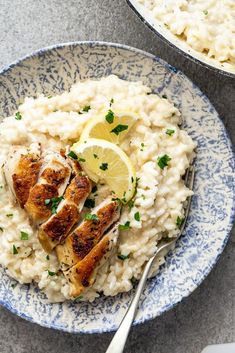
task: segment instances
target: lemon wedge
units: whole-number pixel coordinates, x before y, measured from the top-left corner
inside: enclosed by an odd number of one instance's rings
[[[117,144],[124,139],[124,138],[136,121],[137,119],[136,115],[132,111],[126,112],[114,112],[110,109],[102,116],[97,117],[88,122],[84,129],[80,138],[81,141],[85,141],[89,138],[103,139],[111,142]]]
[[[136,183],[136,173],[129,158],[121,148],[111,142],[101,139],[91,138],[83,142],[79,142],[74,144],[71,149],[78,157],[78,159],[82,167],[87,174],[94,182],[103,181],[107,184],[112,192],[125,203],[129,201],[134,195]]]

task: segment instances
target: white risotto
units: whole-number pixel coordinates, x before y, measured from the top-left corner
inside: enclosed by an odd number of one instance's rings
[[[163,23],[174,35],[183,40],[192,48],[198,52],[206,54],[210,58],[222,63],[229,68],[235,68],[235,0],[137,0],[149,10],[154,18]]]
[[[195,144],[187,133],[179,128],[180,120],[180,113],[176,107],[166,99],[150,93],[151,90],[140,82],[129,82],[121,80],[115,76],[110,76],[97,81],[89,80],[75,84],[70,91],[54,97],[47,97],[40,95],[37,99],[27,98],[19,107],[19,111],[22,116],[22,120],[17,120],[14,115],[4,119],[0,126],[0,165],[4,162],[11,145],[28,145],[34,142],[40,142],[43,148],[59,149],[77,141],[87,121],[101,113],[105,115],[113,98],[112,110],[134,111],[138,119],[134,127],[121,143],[121,147],[130,158],[139,178],[136,195],[133,200],[133,207],[125,206],[122,209],[120,224],[130,220],[130,230],[120,232],[117,247],[112,256],[99,270],[94,285],[83,294],[83,300],[94,300],[102,292],[107,296],[112,296],[118,293],[128,291],[132,288],[134,280],[139,279],[145,263],[154,253],[158,242],[163,236],[174,237],[179,233],[176,223],[177,217],[183,218],[183,203],[191,193],[184,185],[182,178],[193,157]],[[0,264],[6,268],[9,275],[21,283],[28,283],[35,282],[52,303],[69,299],[69,286],[63,274],[59,272],[59,263],[54,252],[47,256],[37,238],[37,234],[30,225],[25,211],[11,202],[10,194],[1,173],[0,178]],[[159,168],[157,161],[158,156],[167,154],[171,159],[169,165],[163,169]],[[98,204],[109,192],[105,185],[99,185],[96,200]],[[160,258],[155,264],[151,275],[156,273],[160,264],[164,263],[164,258]],[[29,233],[29,240],[21,240],[21,231]],[[82,114],[78,114],[84,107],[89,105],[92,109]],[[117,254],[125,254],[125,260],[118,258]],[[141,219],[137,221],[134,216],[138,211]],[[48,275],[48,270],[57,274],[53,276]]]

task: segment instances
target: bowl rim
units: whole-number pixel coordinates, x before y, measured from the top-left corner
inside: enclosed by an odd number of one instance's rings
[[[232,169],[235,173],[235,154],[233,150],[233,146],[227,130],[218,113],[208,98],[184,73],[166,62],[162,59],[152,54],[140,49],[127,45],[116,43],[101,41],[96,41],[91,40],[87,41],[81,41],[67,42],[55,44],[39,49],[35,50],[28,54],[16,60],[0,69],[0,77],[9,71],[10,71],[16,66],[23,61],[51,51],[51,50],[58,49],[69,46],[79,46],[83,45],[92,46],[103,46],[123,49],[127,51],[131,51],[133,53],[141,54],[159,63],[176,74],[179,74],[188,79],[192,83],[194,88],[210,105],[224,131],[229,152],[232,158]],[[174,308],[179,303],[193,293],[195,289],[197,289],[209,274],[219,259],[228,241],[235,218],[235,183],[233,189],[233,202],[226,230],[227,232],[226,236],[223,240],[221,246],[217,251],[217,255],[204,272],[202,277],[190,287],[189,291],[174,303],[173,303],[163,310],[158,313],[152,313],[152,315],[134,321],[133,326],[140,324],[153,319]],[[0,300],[0,305],[4,307],[21,318],[38,325],[48,328],[55,329],[69,333],[78,334],[95,334],[116,331],[117,328],[98,328],[87,330],[81,329],[73,330],[65,328],[64,326],[43,321],[36,321],[31,317],[16,309],[6,300]]]
[[[132,0],[126,0],[126,1],[129,6],[140,20],[156,35],[166,44],[171,48],[177,52],[178,54],[182,55],[191,61],[217,74],[220,74],[227,77],[235,79],[235,71],[234,73],[212,65],[213,64],[209,64],[206,60],[200,59],[194,56],[191,52],[189,53],[185,51],[181,48],[172,42],[157,30],[142,13],[140,13],[136,6],[133,4]],[[192,51],[193,49],[189,47]]]

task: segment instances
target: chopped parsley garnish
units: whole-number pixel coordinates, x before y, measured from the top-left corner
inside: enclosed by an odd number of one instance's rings
[[[48,270],[48,275],[51,276],[55,276],[56,274],[56,272],[51,272],[53,271]]]
[[[133,184],[134,180],[133,175],[131,178],[131,181]]]
[[[14,255],[18,254],[18,251],[15,245],[13,245],[12,250],[12,251]]]
[[[53,97],[50,95],[46,98],[51,99]]]
[[[49,199],[45,199],[44,203],[46,204],[44,205],[51,205],[51,209],[52,213],[53,214],[57,213],[57,209],[59,204],[62,200],[63,198],[64,200],[63,196],[59,196],[61,197],[56,197]]]
[[[85,207],[90,208],[94,208],[95,206],[95,200],[93,199],[87,199],[84,204]]]
[[[110,124],[113,123],[114,118],[114,114],[112,110],[110,109],[109,108],[108,112],[105,117],[106,121]]]
[[[134,219],[137,221],[140,221],[140,213],[138,212],[137,211],[134,215]]]
[[[97,159],[98,159],[98,155],[97,154],[93,154],[94,158]]]
[[[48,254],[46,257],[46,260],[49,260],[50,259]]]
[[[74,297],[74,301],[80,300],[84,297],[81,295],[75,298]]]
[[[165,93],[164,95],[163,93],[162,98],[167,99],[167,95]]]
[[[117,256],[119,259],[124,261],[125,260],[129,258],[129,255],[125,255],[119,254]]]
[[[174,134],[175,130],[171,129],[167,129],[166,132],[167,135],[172,136]]]
[[[172,159],[167,155],[163,155],[162,157],[158,157],[157,162],[158,166],[162,169],[164,169],[167,165],[168,167],[168,162]]]
[[[13,216],[12,212],[11,214],[6,214],[6,215],[8,218],[13,217]]]
[[[97,215],[96,214],[86,213],[85,216],[85,220],[94,220],[98,221],[99,219]]]
[[[176,222],[176,226],[177,224],[178,228],[180,228],[184,221],[184,218],[180,218],[178,215]]]
[[[87,112],[91,109],[90,105],[86,106],[82,109],[83,112]]]
[[[118,229],[121,230],[121,231],[130,229],[130,222],[128,221],[124,224],[119,224]]]
[[[79,162],[85,162],[85,159],[80,157],[78,158]]]
[[[14,289],[17,285],[17,283],[13,283],[12,285],[11,283],[11,287]]]
[[[71,150],[68,154],[69,157],[75,160],[79,159],[78,158],[78,156],[72,151]]]
[[[206,15],[208,15],[208,12],[209,11],[205,10],[202,12]]]
[[[118,136],[121,132],[126,130],[128,129],[128,125],[124,125],[121,124],[117,125],[114,129],[113,128],[110,132],[114,133]]]
[[[92,193],[95,193],[97,190],[97,186],[95,185],[92,189]]]
[[[139,150],[143,151],[144,146],[145,147],[144,143],[141,143],[141,149]]]
[[[0,231],[3,232],[3,228],[1,227],[0,226]]]
[[[130,200],[127,205],[128,205],[129,209],[133,208],[134,204],[134,201],[132,200]]]
[[[111,107],[114,102],[114,100],[115,99],[111,98],[109,106]]]
[[[108,163],[102,163],[99,168],[104,171],[108,169]]]
[[[141,196],[143,199],[144,201],[146,198],[144,194],[143,193]]]
[[[20,112],[19,111],[15,113],[15,119],[17,120],[21,120],[22,118],[22,116]]]
[[[23,231],[21,231],[20,234],[21,235],[20,239],[23,240],[28,240],[29,236],[28,233],[27,233]]]

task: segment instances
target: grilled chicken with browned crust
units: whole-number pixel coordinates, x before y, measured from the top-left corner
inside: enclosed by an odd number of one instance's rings
[[[29,147],[19,146],[14,146],[10,151],[6,161],[3,166],[3,171],[9,188],[21,207],[23,208],[28,199],[29,193],[31,188],[36,184],[41,166],[41,162],[40,158],[41,152],[40,145],[37,143],[32,143]]]
[[[30,190],[28,199],[25,205],[25,210],[27,211],[30,218],[35,224],[40,224],[47,220],[50,216],[52,212],[50,203],[44,201],[62,196],[66,188],[70,178],[71,172],[71,168],[67,160],[60,155],[59,153],[51,151],[47,151],[42,157],[43,161],[38,180],[37,182]]]
[[[91,191],[91,183],[87,176],[83,175],[79,162],[71,158],[66,158],[66,151],[57,152],[51,151],[46,151],[41,155],[40,144],[33,144],[29,147],[15,147],[11,152],[8,159],[3,168],[8,185],[21,207],[25,209],[34,225],[39,226],[38,235],[39,241],[46,252],[50,252],[55,249],[62,270],[70,285],[70,293],[73,297],[77,296],[94,282],[98,268],[106,261],[117,241],[118,233],[117,221],[120,216],[120,205],[109,197],[91,211],[79,225],[77,225],[86,199]]]
[[[98,269],[100,268],[109,257],[111,254],[113,249],[116,245],[118,234],[118,229],[116,225],[105,235],[103,237],[92,249],[84,258],[75,265],[63,272],[68,281],[70,285],[70,294],[72,297],[76,297],[80,295],[83,291],[94,283]]]
[[[84,258],[99,242],[103,236],[106,231],[117,221],[120,215],[120,211],[118,203],[108,198],[93,210],[91,216],[89,220],[85,220],[68,236],[63,244],[56,247],[56,251],[59,261],[63,264],[63,268],[67,268],[72,266],[76,264]]]
[[[85,176],[81,175],[82,176],[76,175],[71,181],[65,192],[64,199],[60,203],[55,213],[44,223],[40,226],[38,235],[40,243],[46,252],[51,252],[55,246],[63,242],[75,224],[78,222],[80,213],[84,205],[85,200],[91,191],[91,183],[89,179]]]

